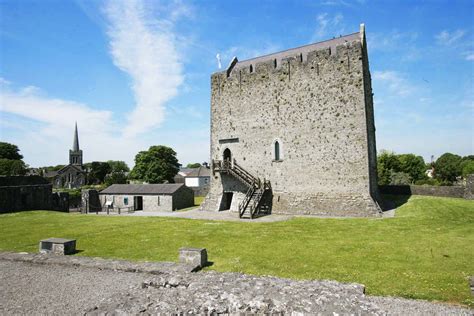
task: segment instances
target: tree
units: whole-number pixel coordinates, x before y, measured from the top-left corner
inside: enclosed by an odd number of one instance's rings
[[[426,169],[426,165],[423,158],[420,156],[416,156],[413,154],[401,154],[396,157],[398,158],[400,171],[404,173],[409,175],[411,183],[427,178],[425,173]]]
[[[197,168],[201,167],[201,164],[199,163],[190,163],[188,164],[187,164],[186,168]]]
[[[435,177],[447,183],[452,183],[456,181],[456,177],[460,176],[462,172],[461,165],[462,159],[460,156],[450,153],[445,153],[436,160],[435,165]]]
[[[390,177],[390,185],[409,185],[412,181],[412,179],[409,174],[408,174],[404,172],[396,172],[392,171]]]
[[[149,183],[162,183],[166,181],[173,182],[173,178],[178,172],[180,166],[176,157],[176,152],[171,148],[164,146],[151,146],[148,151],[142,151],[137,154],[135,158],[135,165],[130,174],[131,178],[145,181]]]
[[[113,184],[126,184],[128,179],[126,173],[122,172],[113,172],[105,176],[105,183],[108,187],[109,186]]]
[[[130,170],[127,164],[123,161],[116,161],[110,160],[106,162],[109,164],[109,165],[111,169],[111,172],[129,172]]]
[[[27,171],[27,168],[25,164],[22,160],[2,159],[0,159],[0,175],[8,176],[17,175],[25,175]]]
[[[127,164],[123,161],[114,161],[110,160],[106,162],[109,164],[109,165],[111,172],[105,176],[105,183],[108,187],[109,186],[113,184],[123,184],[127,183],[127,172],[129,172],[129,168]]]
[[[19,153],[19,149],[16,145],[4,142],[0,142],[0,159],[18,160],[22,160],[23,156]]]
[[[0,142],[0,175],[10,176],[13,175],[22,175],[26,174],[27,170],[27,166],[22,160],[23,156],[19,153],[19,149],[16,145],[4,142]]]
[[[88,180],[89,184],[99,184],[104,183],[105,178],[107,174],[111,173],[111,168],[109,164],[106,162],[100,162],[96,161],[86,165],[89,170],[88,173]]]
[[[387,151],[383,149],[379,154],[377,158],[378,184],[382,185],[386,185],[390,184],[391,180],[391,176],[392,172],[400,172],[400,164],[398,159],[394,152]]]
[[[470,174],[474,174],[474,160],[466,160],[461,163],[462,170],[462,174],[463,178],[465,178]]]

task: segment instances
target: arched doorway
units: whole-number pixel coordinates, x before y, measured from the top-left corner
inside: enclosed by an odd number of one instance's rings
[[[228,148],[226,148],[223,153],[223,160],[227,160],[231,161],[232,158],[230,149]]]

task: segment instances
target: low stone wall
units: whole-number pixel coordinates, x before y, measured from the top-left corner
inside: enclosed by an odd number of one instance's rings
[[[439,186],[417,185],[380,185],[379,188],[380,193],[384,194],[405,195],[415,195],[434,196],[445,197],[464,198],[466,189],[464,186]]]
[[[52,197],[51,209],[57,211],[65,212],[69,212],[69,205],[70,207],[69,200],[69,193],[65,192],[54,192],[56,193],[52,193],[51,197]]]
[[[37,176],[9,176],[7,177],[0,177],[0,213],[13,212],[27,210],[47,210],[51,209],[51,201],[52,185],[44,178]]]
[[[464,195],[465,200],[466,199],[473,200],[474,198],[474,174],[471,174],[467,176],[466,183],[466,187]]]
[[[97,190],[96,190],[85,189],[81,191],[82,204],[82,208],[81,209],[83,213],[93,212],[97,212],[102,210],[101,202],[99,198],[99,194]]]

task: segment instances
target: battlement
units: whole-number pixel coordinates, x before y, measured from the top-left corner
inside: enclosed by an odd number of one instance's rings
[[[280,70],[283,64],[287,65],[294,64],[309,64],[314,67],[313,63],[318,63],[322,60],[327,60],[331,58],[346,57],[348,49],[357,49],[361,55],[362,50],[365,46],[365,26],[361,23],[359,32],[346,35],[341,37],[323,41],[270,54],[241,61],[234,57],[226,70],[214,73],[211,77],[219,77],[218,82],[234,77],[238,73],[240,78],[244,74],[261,73],[267,71],[271,72]]]

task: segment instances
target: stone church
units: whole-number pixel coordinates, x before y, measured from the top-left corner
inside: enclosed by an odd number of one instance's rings
[[[201,209],[215,211],[230,209],[244,218],[253,218],[265,213],[308,214],[334,216],[379,216],[378,194],[376,164],[376,147],[372,90],[364,24],[359,32],[308,45],[242,61],[234,58],[226,70],[211,74],[211,147],[212,171],[210,191]]]
[[[55,188],[79,188],[86,184],[87,173],[83,166],[83,155],[82,150],[79,149],[79,139],[78,135],[77,122],[75,128],[73,144],[72,150],[69,150],[69,164],[57,171],[49,172],[45,175],[46,178],[50,178]]]

